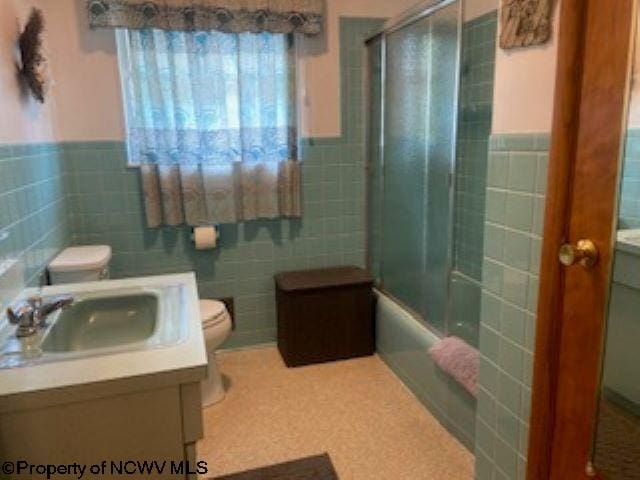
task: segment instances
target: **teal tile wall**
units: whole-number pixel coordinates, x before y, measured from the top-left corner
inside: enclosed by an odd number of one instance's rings
[[[2,144],[0,148],[0,309],[23,287],[36,285],[41,282],[41,275],[48,262],[62,248],[68,244],[70,238],[66,212],[64,161],[60,147],[54,144],[28,144],[10,145]],[[8,272],[9,259],[15,260]]]
[[[531,384],[540,257],[548,156],[549,135],[507,135],[493,136],[490,141],[487,183],[480,337],[481,365],[476,424],[476,476],[477,480],[502,479],[525,479]]]
[[[455,219],[454,228],[455,248],[454,263],[455,269],[479,282],[482,273],[484,216],[488,145],[491,131],[497,19],[497,12],[494,11],[463,24],[460,99],[457,147]]]
[[[365,53],[363,40],[382,25],[383,19],[341,18],[341,53],[342,137],[331,139],[306,139],[302,144],[304,215],[301,220],[259,221],[222,226],[219,248],[211,252],[198,252],[193,248],[188,228],[169,228],[153,230],[145,228],[138,170],[125,168],[124,144],[115,142],[70,143],[63,146],[68,165],[68,184],[71,213],[70,217],[75,243],[108,243],[114,248],[113,271],[115,277],[134,276],[192,270],[196,271],[201,297],[235,297],[236,329],[226,347],[236,347],[275,341],[276,331],[273,275],[280,271],[346,264],[365,265],[365,205],[363,72]]]
[[[640,228],[640,129],[630,129],[627,133],[624,160],[620,209],[620,222],[619,229]]]

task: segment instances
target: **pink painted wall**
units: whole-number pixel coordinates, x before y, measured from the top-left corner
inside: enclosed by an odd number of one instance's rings
[[[123,118],[114,31],[107,30],[92,31],[88,28],[84,0],[3,0],[0,14],[0,109],[3,113],[0,123],[0,143],[52,140],[67,141],[100,140],[117,140],[123,138]],[[304,54],[301,62],[302,84],[306,85],[306,97],[303,103],[303,134],[315,136],[336,136],[340,135],[339,46],[339,16],[391,17],[411,6],[416,0],[328,0],[327,33],[321,37],[304,40],[301,50]],[[10,58],[12,46],[18,34],[18,24],[25,20],[32,5],[44,11],[47,27],[45,40],[53,83],[49,99],[44,106],[37,105],[32,101],[19,98]]]
[[[555,83],[558,29],[558,18],[559,1],[557,1],[553,19],[554,29],[552,39],[544,45],[522,49],[504,50],[497,48],[496,57],[494,93],[493,134],[518,133],[539,133],[550,132],[551,128]]]
[[[29,96],[22,93],[16,78],[17,71],[15,66],[18,56],[15,50],[15,40],[18,36],[24,20],[28,14],[31,7],[37,1],[13,0],[3,0],[0,10],[0,143],[29,142],[51,141],[55,139],[53,128],[53,105],[49,103],[43,107]]]
[[[114,32],[107,30],[92,31],[88,28],[83,0],[3,0],[0,14],[0,143],[55,140],[68,141],[123,139],[123,119]],[[321,37],[305,40],[301,48],[301,84],[306,86],[301,103],[303,122],[303,134],[320,137],[340,136],[339,35],[339,20],[340,16],[393,17],[410,8],[415,0],[328,0],[327,33]],[[498,49],[496,61],[495,103],[493,133],[549,132],[553,100],[557,28],[552,41],[546,45],[525,50],[503,51]],[[51,75],[53,82],[50,98],[44,106],[21,96],[15,80],[13,46],[21,24],[26,18],[32,5],[44,10],[47,23],[45,46],[49,54]],[[466,0],[465,19],[473,18],[497,7],[498,0]]]

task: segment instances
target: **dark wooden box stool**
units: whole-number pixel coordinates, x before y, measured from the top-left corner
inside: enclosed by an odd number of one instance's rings
[[[275,276],[277,309],[278,337],[278,347],[286,365],[292,367],[371,355],[375,350],[373,279],[364,269],[349,266],[314,270],[280,273]]]

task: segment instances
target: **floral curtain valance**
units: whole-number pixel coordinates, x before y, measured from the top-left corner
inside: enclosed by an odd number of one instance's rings
[[[319,34],[323,29],[325,0],[87,0],[88,9],[91,27],[142,29],[150,28],[179,31],[209,31],[214,30],[232,33],[241,33],[245,32],[300,33],[311,35]]]

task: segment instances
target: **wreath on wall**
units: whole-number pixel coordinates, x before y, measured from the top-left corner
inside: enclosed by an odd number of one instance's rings
[[[18,71],[21,82],[32,94],[39,102],[44,103],[47,83],[46,66],[46,59],[43,54],[42,34],[44,31],[44,18],[41,10],[33,8],[24,29],[20,35],[18,41],[18,45],[20,57],[20,63],[18,66]]]

